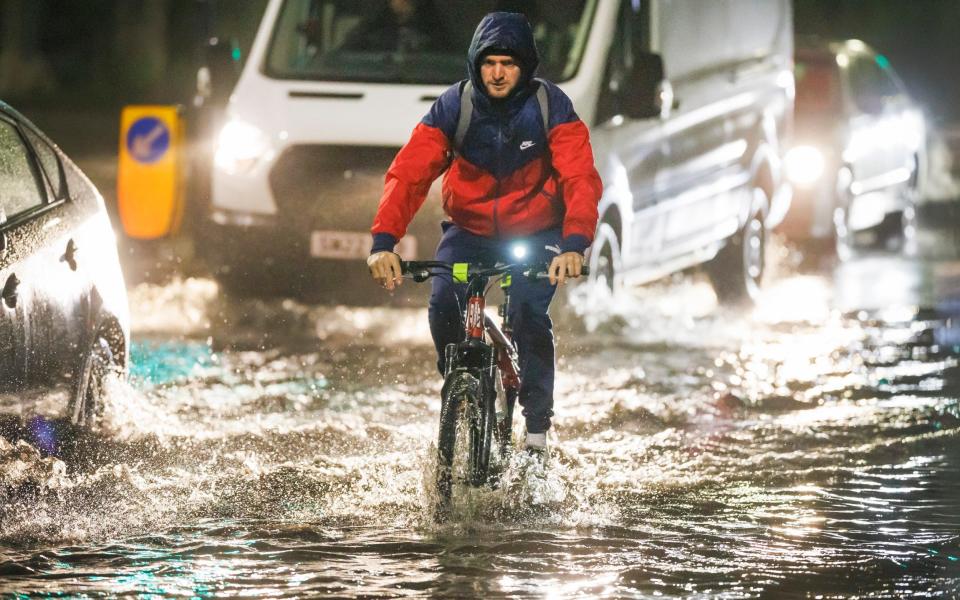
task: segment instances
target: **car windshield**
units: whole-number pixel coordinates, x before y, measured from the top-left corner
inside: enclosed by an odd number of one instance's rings
[[[795,65],[796,95],[796,109],[798,114],[823,114],[835,112],[839,106],[839,79],[835,62],[827,59],[804,60],[797,58]]]
[[[486,12],[508,10],[525,13],[532,24],[541,59],[539,74],[554,81],[564,81],[574,76],[580,63],[597,0],[572,0],[558,3],[548,0],[511,1],[435,0],[285,0],[271,39],[264,70],[267,75],[275,78],[422,84],[449,84],[466,76],[466,54],[475,27]]]

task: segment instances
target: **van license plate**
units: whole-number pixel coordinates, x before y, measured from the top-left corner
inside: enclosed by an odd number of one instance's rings
[[[310,239],[310,256],[318,258],[345,259],[365,259],[369,254],[372,241],[371,234],[364,232],[322,231],[312,231]],[[414,236],[407,235],[398,244],[396,250],[405,260],[411,260],[416,258],[417,241]]]

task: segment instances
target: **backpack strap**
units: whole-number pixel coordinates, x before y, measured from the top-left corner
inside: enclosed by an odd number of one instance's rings
[[[459,153],[459,151],[462,146],[472,115],[473,110],[472,93],[473,86],[471,80],[468,79],[461,91],[460,102],[460,112],[454,139],[454,150]]]
[[[549,138],[549,105],[546,87],[546,82],[540,78],[533,79],[540,84],[536,93],[537,100],[539,104],[540,110],[545,136]]]
[[[454,139],[454,151],[458,153],[461,148],[471,120],[473,111],[472,92],[473,87],[472,81],[468,79],[461,91],[460,98],[460,112]],[[545,136],[549,136],[549,104],[545,81],[540,78],[534,78],[539,84],[536,95],[540,110]]]

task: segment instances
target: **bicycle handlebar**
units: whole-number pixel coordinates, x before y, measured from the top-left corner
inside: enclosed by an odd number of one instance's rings
[[[477,277],[484,277],[500,275],[519,270],[523,276],[532,279],[549,279],[549,265],[545,263],[515,263],[511,264],[499,264],[492,267],[487,267],[468,263],[466,276],[470,279]],[[452,273],[454,269],[454,264],[440,261],[401,261],[401,272],[404,277],[412,279],[419,283],[442,273]],[[589,266],[583,265],[581,269],[581,275],[589,275]]]

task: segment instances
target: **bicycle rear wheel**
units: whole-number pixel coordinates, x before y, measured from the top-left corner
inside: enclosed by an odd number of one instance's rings
[[[473,486],[485,485],[489,477],[489,461],[496,418],[493,393],[486,376],[465,371],[450,373],[443,387],[438,444],[436,479],[438,498],[437,514],[438,520],[444,520],[449,510],[454,482],[463,482]]]

